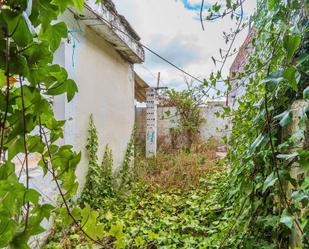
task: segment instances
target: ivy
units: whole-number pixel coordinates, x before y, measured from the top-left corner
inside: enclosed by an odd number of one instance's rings
[[[244,89],[244,94],[236,99],[239,108],[230,110],[222,116],[232,117],[232,123],[233,127],[230,140],[229,162],[231,166],[231,172],[226,190],[222,194],[222,201],[226,203],[232,203],[231,209],[228,213],[230,220],[219,248],[271,248],[308,247],[308,201],[308,185],[303,183],[308,181],[307,157],[308,149],[305,145],[304,140],[307,136],[308,118],[307,92],[308,86],[308,33],[307,2],[294,0],[284,1],[262,0],[258,2],[257,11],[251,21],[253,25],[250,35],[250,42],[245,49],[247,60],[242,72],[233,72],[231,77],[223,81],[228,83],[227,88],[231,90],[231,84]],[[233,42],[234,38],[241,30],[236,30],[230,37],[229,41]],[[299,116],[300,120],[299,125],[292,116]],[[232,8],[227,8],[224,13],[233,13]],[[238,18],[236,22],[241,26],[242,19]],[[304,103],[301,105],[292,105],[295,103]],[[235,82],[246,82],[239,85]],[[242,8],[241,3],[237,8]],[[210,15],[215,16],[217,12]],[[229,56],[231,51],[225,55]]]
[[[86,183],[81,196],[80,201],[82,203],[89,204],[93,208],[100,208],[104,199],[114,195],[113,176],[112,170],[113,164],[112,152],[106,144],[103,157],[101,165],[99,164],[97,155],[99,143],[98,142],[98,135],[97,130],[94,123],[93,116],[91,114],[90,119],[88,134],[89,134],[87,141],[86,150],[87,148],[89,162],[88,167],[88,171],[86,179]]]

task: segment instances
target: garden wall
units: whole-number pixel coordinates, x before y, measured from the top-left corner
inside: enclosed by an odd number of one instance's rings
[[[222,119],[216,116],[216,112],[222,112],[222,108],[225,102],[210,102],[207,106],[201,107],[203,116],[206,121],[200,128],[200,136],[201,142],[207,142],[210,138],[214,138],[221,142],[223,137],[227,135],[227,131],[225,131],[225,127],[227,124],[227,120]],[[165,107],[159,106],[157,112],[158,145],[159,147],[163,145],[171,143],[170,128],[175,127],[175,123],[177,120],[177,116],[175,116],[176,107]],[[135,120],[136,124],[136,138],[137,144],[143,146],[145,145],[146,129],[146,107],[137,107]],[[167,118],[166,112],[170,110],[170,114]]]

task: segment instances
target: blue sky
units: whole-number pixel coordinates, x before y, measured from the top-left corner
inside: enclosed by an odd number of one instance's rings
[[[186,9],[196,11],[200,11],[201,7],[201,1],[196,2],[196,1],[185,0],[181,0],[181,1]],[[212,4],[207,1],[205,1],[205,3],[203,7],[205,9],[211,8]]]

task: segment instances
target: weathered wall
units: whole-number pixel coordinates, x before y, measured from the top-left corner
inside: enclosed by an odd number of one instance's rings
[[[88,132],[89,117],[92,112],[99,136],[99,160],[101,160],[104,148],[107,143],[112,150],[115,168],[121,166],[134,124],[134,89],[133,66],[121,57],[111,45],[89,28],[82,27],[82,33],[70,13],[67,13],[63,18],[69,24],[69,28],[73,31],[69,37],[71,41],[63,43],[64,48],[61,48],[57,55],[56,61],[61,62],[62,58],[65,58],[64,63],[70,77],[77,83],[79,90],[74,99],[68,104],[62,95],[54,99],[54,105],[56,116],[61,119],[65,118],[67,121],[65,126],[64,139],[64,143],[73,145],[75,150],[82,152],[82,158],[76,172],[80,185],[80,189],[83,187],[88,168],[88,163],[85,148]]]
[[[77,55],[76,76],[75,80],[79,88],[79,93],[76,98],[76,102],[72,104],[68,104],[66,108],[72,111],[66,132],[66,138],[65,142],[73,144],[77,150],[85,151],[85,147],[90,113],[93,113],[95,123],[98,129],[100,149],[99,147],[99,159],[102,156],[104,145],[108,144],[113,152],[115,166],[117,167],[122,163],[127,145],[134,125],[134,90],[133,71],[130,65],[126,62],[114,51],[110,45],[102,40],[91,30],[87,28],[85,47],[79,51]],[[87,170],[87,160],[84,153],[81,163],[78,165],[77,176],[82,184]]]
[[[214,113],[222,111],[222,103],[218,104],[209,104],[208,106],[202,107],[202,114],[206,121],[206,123],[201,126],[200,131],[200,136],[203,142],[206,142],[208,139],[213,138],[220,139],[226,135],[225,128],[227,121],[217,117]],[[158,107],[157,113],[158,143],[159,145],[163,143],[170,143],[169,130],[176,125],[177,118],[175,115],[175,111],[176,111],[174,107]],[[145,143],[145,136],[146,114],[146,107],[138,107],[136,111],[136,119],[135,119],[137,130],[137,143],[141,145]],[[172,112],[168,118],[165,113],[168,111]]]

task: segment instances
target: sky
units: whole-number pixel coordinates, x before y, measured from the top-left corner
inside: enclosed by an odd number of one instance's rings
[[[215,66],[211,57],[220,58],[219,48],[227,49],[228,47],[223,38],[223,31],[228,32],[231,28],[236,29],[236,24],[228,17],[215,21],[204,23],[205,29],[203,32],[199,18],[199,13],[201,0],[114,0],[117,9],[120,14],[124,15],[141,38],[141,42],[186,71],[198,78],[203,79],[208,77],[212,71],[217,71],[220,65]],[[156,86],[158,71],[161,75],[160,86],[165,86],[180,90],[186,87],[184,74],[175,69],[157,57],[146,51],[145,63],[141,65],[135,65],[136,72],[151,86]],[[254,11],[256,0],[246,0],[244,4],[245,17],[250,16]],[[236,38],[235,47],[238,48],[242,43],[249,31],[245,30]],[[232,56],[227,62],[222,75],[227,75],[231,64],[234,58]],[[217,2],[222,4],[222,0],[205,0],[205,9],[209,7]],[[190,81],[190,77],[186,77],[187,81]],[[224,86],[218,86],[220,89]]]

